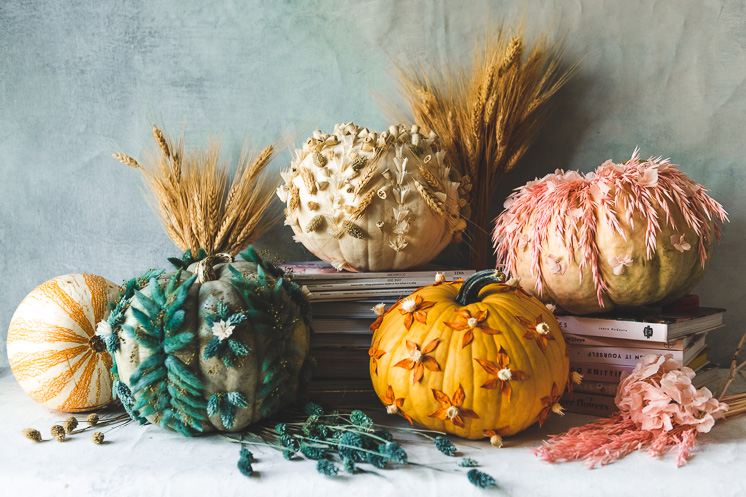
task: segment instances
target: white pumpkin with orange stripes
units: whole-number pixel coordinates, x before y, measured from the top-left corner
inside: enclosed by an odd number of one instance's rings
[[[54,278],[37,287],[23,300],[12,317],[7,339],[7,350],[11,369],[23,389],[35,400],[52,409],[67,412],[77,412],[95,409],[112,402],[112,391],[109,371],[112,365],[111,358],[102,339],[95,334],[97,324],[107,318],[110,312],[109,303],[117,299],[120,288],[102,277],[90,274],[71,274]]]

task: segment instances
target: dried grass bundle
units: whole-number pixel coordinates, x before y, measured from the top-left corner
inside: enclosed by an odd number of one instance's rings
[[[195,257],[199,248],[205,249],[208,254],[226,252],[235,255],[270,229],[279,218],[279,212],[272,216],[269,211],[279,179],[267,174],[267,166],[274,157],[274,147],[270,145],[254,158],[246,150],[242,153],[232,178],[229,173],[229,165],[220,159],[220,144],[213,141],[205,149],[185,150],[183,136],[177,142],[167,136],[157,127],[153,125],[153,134],[158,149],[150,151],[144,165],[128,155],[118,153],[113,156],[124,164],[139,170],[151,195],[150,199],[168,235],[182,251],[191,250]]]
[[[525,50],[522,28],[509,38],[501,28],[496,34],[487,40],[485,46],[477,46],[475,58],[471,67],[454,69],[458,65],[398,67],[401,90],[410,107],[415,121],[427,131],[434,131],[439,137],[448,164],[459,173],[467,191],[471,188],[468,203],[471,212],[468,233],[472,251],[469,264],[474,268],[487,267],[489,210],[491,196],[504,174],[512,169],[524,154],[549,114],[549,100],[569,78],[574,68],[563,69],[560,63],[560,52],[543,37],[529,51]],[[398,121],[404,116],[393,115]]]

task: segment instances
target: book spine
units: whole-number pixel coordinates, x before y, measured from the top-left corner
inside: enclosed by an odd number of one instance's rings
[[[560,403],[566,411],[575,413],[592,415],[602,417],[606,417],[612,414],[618,410],[613,397],[598,395],[573,392],[571,396],[565,395],[560,399]]]
[[[656,342],[649,342],[638,340],[630,340],[617,338],[613,338],[589,336],[577,335],[564,333],[565,341],[572,346],[578,345],[583,346],[614,347],[630,347],[651,349],[682,350],[686,347],[687,341],[690,337],[686,339],[679,339],[664,343]]]
[[[579,346],[569,346],[569,353],[570,361],[574,363],[585,363],[611,365],[617,365],[633,367],[641,360],[643,356],[651,354],[656,355],[668,354],[673,356],[673,359],[683,364],[684,355],[684,351],[680,350],[654,349],[615,347]]]
[[[635,367],[615,365],[576,363],[570,363],[570,370],[583,375],[583,381],[613,381],[618,382],[620,379],[623,373],[632,371]]]
[[[327,282],[313,283],[309,282],[306,286],[310,292],[325,291],[333,291],[365,289],[376,289],[398,287],[413,287],[417,288],[429,285],[435,281],[431,278],[373,278],[369,279],[347,280],[336,282]]]
[[[592,318],[558,315],[557,318],[562,331],[574,335],[641,340],[652,342],[668,342],[668,325],[663,323],[654,323],[620,320]]]
[[[459,278],[466,278],[475,272],[474,270],[442,270],[414,271],[408,272],[404,271],[396,272],[365,272],[361,273],[347,272],[338,272],[334,271],[330,272],[326,269],[319,270],[311,268],[297,268],[293,270],[293,279],[297,282],[301,282],[306,283],[314,281],[321,281],[325,282],[351,280],[374,279],[405,278],[414,279],[424,279],[428,280],[428,284],[435,281],[435,274],[439,272],[444,274],[447,280],[451,280]]]
[[[614,397],[618,390],[619,384],[618,382],[600,381],[586,381],[585,377],[581,383],[573,386],[573,393],[581,393],[608,396]]]
[[[415,291],[416,287],[410,288],[400,288],[376,289],[343,291],[326,291],[312,292],[310,299],[311,302],[320,301],[340,301],[366,299],[373,297],[388,297],[399,298],[404,297]]]

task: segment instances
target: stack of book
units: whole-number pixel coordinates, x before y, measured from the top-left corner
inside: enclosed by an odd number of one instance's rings
[[[616,411],[614,400],[622,374],[633,370],[638,361],[645,355],[671,354],[680,366],[691,367],[697,374],[692,383],[698,388],[718,378],[718,368],[708,361],[706,340],[709,332],[722,327],[724,308],[696,308],[685,310],[668,311],[657,308],[646,308],[588,316],[557,315],[557,317],[568,344],[570,360],[570,370],[584,375],[582,383],[574,386],[572,395],[565,394],[561,402],[567,411],[602,416],[606,416]]]
[[[408,271],[355,273],[338,271],[328,264],[321,262],[306,262],[281,265],[285,271],[291,273],[295,282],[309,288],[314,332],[311,341],[311,355],[315,357],[317,364],[310,387],[310,393],[313,399],[338,407],[360,406],[376,400],[369,374],[369,351],[372,335],[369,328],[377,316],[372,308],[383,302],[387,308],[401,298],[406,297],[417,289],[434,283],[436,272],[444,273],[447,280],[467,277],[475,271],[446,269],[429,266],[424,270]]]

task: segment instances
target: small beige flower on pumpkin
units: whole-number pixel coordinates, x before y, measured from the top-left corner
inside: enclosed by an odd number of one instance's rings
[[[545,305],[548,310],[553,313],[555,312],[557,307],[556,304],[552,303],[546,303]]]
[[[465,331],[462,340],[462,349],[473,340],[474,334],[474,329],[478,329],[487,334],[492,335],[499,334],[500,332],[489,327],[486,322],[488,315],[488,310],[477,311],[473,317],[468,309],[461,309],[455,312],[461,319],[456,321],[446,322],[444,324],[454,330],[459,331]]]
[[[415,319],[422,324],[426,324],[427,313],[423,311],[435,305],[435,302],[428,301],[424,301],[420,295],[416,295],[413,297],[409,297],[403,300],[399,304],[399,311],[402,315],[406,315],[405,321],[404,323],[407,330],[410,329]]]
[[[438,285],[443,283],[446,282],[446,278],[445,273],[440,272],[436,272],[435,277],[435,285]]]
[[[510,427],[506,426],[492,430],[484,430],[483,432],[485,437],[489,437],[491,445],[497,448],[501,448],[503,445],[503,439],[502,437],[506,435]]]
[[[385,312],[385,304],[383,303],[379,303],[374,306],[371,310],[377,315],[375,316],[382,316]]]
[[[516,317],[520,324],[526,328],[526,330],[523,337],[530,340],[535,340],[537,344],[542,351],[545,351],[549,340],[554,340],[551,330],[548,324],[544,322],[542,316],[540,315],[532,322],[521,316]]]
[[[458,388],[451,397],[439,390],[432,389],[433,395],[436,401],[440,402],[440,408],[428,415],[429,417],[433,417],[444,421],[449,419],[456,427],[464,428],[464,418],[479,419],[479,416],[472,410],[464,408],[463,404],[465,400],[465,395],[463,387],[460,383]]]
[[[566,264],[560,259],[552,255],[547,255],[546,260],[547,266],[549,271],[554,274],[563,275],[566,270]]]
[[[393,415],[394,414],[398,414],[403,417],[413,425],[413,419],[403,411],[402,408],[405,398],[396,398],[395,394],[391,385],[389,385],[385,394],[381,399],[386,407],[387,414]]]
[[[691,245],[685,241],[685,234],[679,235],[677,234],[670,237],[672,245],[680,252],[687,251],[691,249]]]
[[[614,275],[620,275],[624,273],[624,268],[632,265],[633,259],[629,255],[625,254],[609,257],[608,262],[612,266]]]
[[[553,383],[550,395],[545,397],[541,398],[542,408],[539,415],[539,426],[542,426],[551,412],[561,415],[564,415],[563,407],[559,404],[560,394],[556,383]]]
[[[235,329],[235,325],[231,324],[225,320],[221,320],[214,323],[211,329],[213,336],[217,336],[219,340],[222,341],[230,337]]]
[[[378,360],[387,353],[383,350],[379,349],[380,343],[380,339],[371,346],[368,352],[373,368],[373,373],[377,375]]]
[[[474,360],[488,373],[489,377],[481,387],[485,389],[497,389],[510,400],[512,390],[510,382],[528,379],[530,377],[524,372],[517,369],[511,369],[510,364],[510,360],[504,349],[501,346],[496,356],[496,362],[489,361],[484,359],[475,358]]]
[[[95,332],[96,335],[102,337],[107,337],[111,335],[113,331],[111,326],[107,320],[102,320],[97,324]]]
[[[417,343],[407,340],[406,345],[409,357],[397,362],[393,367],[399,367],[413,371],[412,379],[412,383],[415,384],[421,380],[424,374],[424,369],[436,372],[441,371],[440,366],[435,358],[427,355],[435,350],[440,341],[437,337],[429,342],[421,349]]]
[[[658,183],[658,172],[657,167],[647,167],[639,173],[638,181],[638,185],[643,187],[650,188],[656,187]]]

